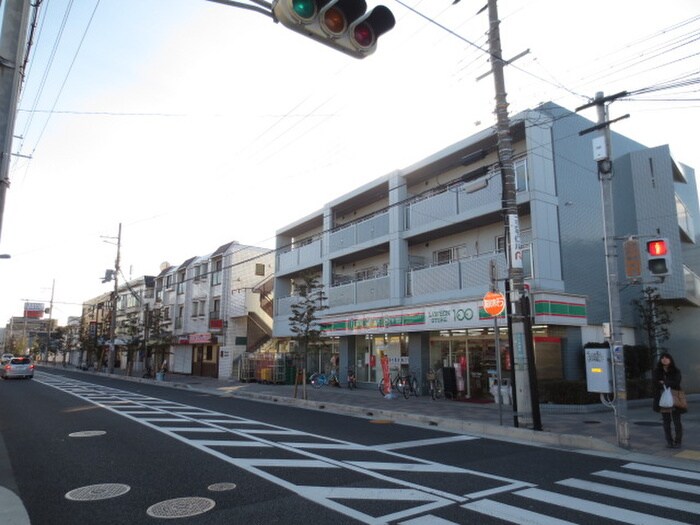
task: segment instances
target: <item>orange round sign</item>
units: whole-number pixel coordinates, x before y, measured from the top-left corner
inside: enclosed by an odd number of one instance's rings
[[[498,292],[489,292],[484,295],[483,301],[483,308],[490,316],[494,317],[500,315],[503,311],[505,307],[505,299],[504,295]]]

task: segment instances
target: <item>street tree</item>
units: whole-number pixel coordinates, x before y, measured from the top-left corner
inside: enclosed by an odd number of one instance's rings
[[[328,308],[326,302],[327,298],[324,291],[324,286],[319,282],[316,274],[306,273],[295,279],[295,291],[298,298],[291,306],[292,314],[289,318],[290,329],[294,336],[304,357],[304,366],[306,366],[309,348],[319,344],[321,333],[318,317],[318,313]]]
[[[669,325],[673,322],[670,311],[665,307],[657,288],[649,286],[642,289],[642,295],[640,299],[636,299],[632,301],[641,322],[641,326],[645,333],[652,360],[657,358],[666,350],[663,345],[670,337]]]

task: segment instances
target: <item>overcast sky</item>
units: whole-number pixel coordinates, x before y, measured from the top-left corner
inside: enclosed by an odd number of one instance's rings
[[[13,152],[21,154],[12,160],[0,248],[13,258],[0,261],[0,325],[21,314],[24,300],[49,302],[54,281],[54,317],[64,323],[68,315],[79,315],[81,302],[111,289],[99,279],[114,265],[118,224],[123,223],[120,279],[157,274],[162,261],[178,264],[195,255],[206,255],[228,241],[273,248],[275,231],[362,184],[413,163],[494,123],[493,78],[475,79],[489,70],[487,47],[488,13],[476,14],[486,0],[385,0],[396,17],[396,28],[380,38],[377,53],[364,60],[353,59],[299,35],[257,13],[200,0],[50,0],[42,4],[17,117]],[[505,70],[511,115],[549,100],[573,110],[599,91],[610,94],[700,78],[700,6],[696,0],[592,0],[574,3],[557,0],[499,0],[504,58],[531,51]],[[700,169],[698,85],[655,92],[612,104],[610,118],[631,114],[613,129],[649,146],[669,144],[677,160]],[[582,114],[595,121],[594,107]]]

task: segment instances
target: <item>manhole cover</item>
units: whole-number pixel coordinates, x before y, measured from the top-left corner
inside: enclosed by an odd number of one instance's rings
[[[592,420],[587,420],[583,422],[586,424],[598,424],[602,423],[600,421]]]
[[[153,505],[147,509],[147,514],[152,517],[168,519],[189,517],[204,513],[214,508],[215,503],[212,499],[197,497],[187,497],[183,498],[178,498],[164,501]]]
[[[105,484],[98,484],[82,487],[69,491],[65,496],[66,499],[76,501],[93,501],[114,498],[126,494],[131,489],[128,485],[112,483],[107,483]]]
[[[106,431],[99,430],[95,430],[93,431],[84,431],[74,432],[70,434],[69,433],[69,437],[79,438],[86,437],[92,437],[104,435],[106,434]]]
[[[208,485],[208,490],[211,491],[215,492],[232,490],[236,488],[236,484],[235,483],[227,482],[219,482],[221,483],[216,483],[209,486]]]
[[[633,423],[636,425],[643,426],[662,426],[662,422],[644,421],[637,421]]]

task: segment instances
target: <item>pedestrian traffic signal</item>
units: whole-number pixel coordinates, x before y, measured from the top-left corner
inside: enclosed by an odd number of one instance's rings
[[[670,257],[668,239],[658,238],[646,242],[648,264],[648,268],[652,275],[662,277],[670,274]]]
[[[274,0],[272,10],[274,19],[290,29],[310,37],[326,45],[356,58],[363,58],[373,53],[376,49],[377,41],[380,36],[393,28],[395,24],[395,19],[391,11],[385,6],[378,6],[368,12],[365,0]]]

